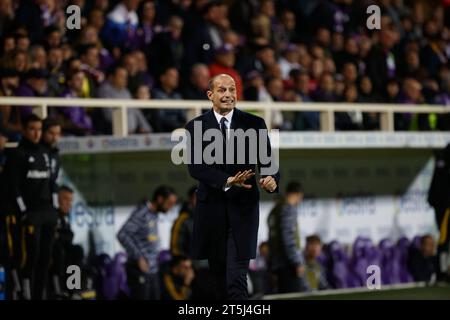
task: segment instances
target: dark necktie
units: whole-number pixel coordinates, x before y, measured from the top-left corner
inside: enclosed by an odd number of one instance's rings
[[[226,122],[228,122],[228,121],[225,117],[222,117],[221,121],[220,119],[220,127],[222,134],[223,137],[225,142],[227,141],[227,129]]]

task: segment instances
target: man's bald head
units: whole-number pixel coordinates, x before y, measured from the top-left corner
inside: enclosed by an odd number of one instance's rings
[[[213,91],[215,84],[216,80],[224,78],[230,80],[235,84],[235,82],[233,78],[230,75],[226,74],[218,74],[211,78],[208,83],[208,89],[209,91]]]
[[[237,99],[237,94],[236,85],[234,79],[230,75],[226,74],[220,74],[211,78],[208,84],[208,92],[207,90],[208,99],[212,101],[213,105],[213,109],[220,114],[225,115],[234,109]]]

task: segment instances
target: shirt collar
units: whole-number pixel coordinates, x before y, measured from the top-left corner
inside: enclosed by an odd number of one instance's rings
[[[234,109],[230,111],[225,117],[226,118],[228,122],[227,121],[227,126],[230,127],[232,118],[234,111]],[[214,110],[213,109],[214,114],[219,125],[221,120],[224,116],[221,115]]]

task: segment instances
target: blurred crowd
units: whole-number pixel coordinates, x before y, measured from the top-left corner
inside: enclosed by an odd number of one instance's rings
[[[364,1],[344,0],[277,1],[271,0],[225,1],[201,0],[95,0],[91,1],[77,0],[0,0],[0,96],[136,99],[205,99],[209,78],[220,73],[229,73],[237,83],[239,99],[250,101],[324,102],[422,104],[450,105],[450,74],[448,59],[450,54],[448,20],[450,7],[448,1],[396,0]],[[112,110],[78,107],[50,108],[50,116],[62,122],[63,135],[111,134]],[[169,132],[184,125],[187,119],[185,109],[128,109],[128,133]],[[426,114],[418,116],[406,113],[395,115],[395,130],[447,130],[450,126],[448,115]],[[319,112],[283,112],[272,110],[272,126],[284,130],[319,130]],[[379,113],[339,112],[334,116],[337,130],[374,130],[380,127]],[[0,106],[0,128],[7,132],[10,140],[18,140],[20,136],[20,120],[31,112],[31,107]],[[381,30],[368,30],[366,23],[369,16],[366,11],[369,4],[377,4],[381,9]],[[81,29],[67,29],[66,8],[73,3],[81,8]]]

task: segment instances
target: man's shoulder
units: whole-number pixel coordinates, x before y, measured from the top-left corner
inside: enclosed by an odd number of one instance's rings
[[[237,116],[242,120],[252,126],[266,127],[265,122],[263,118],[254,114],[238,109],[235,109],[235,112],[237,112]]]
[[[208,116],[210,112],[212,112],[211,110],[207,110],[209,111],[203,113],[187,122],[186,127],[187,128],[192,127],[195,121],[196,122],[201,121],[201,122],[205,121],[207,116]]]

